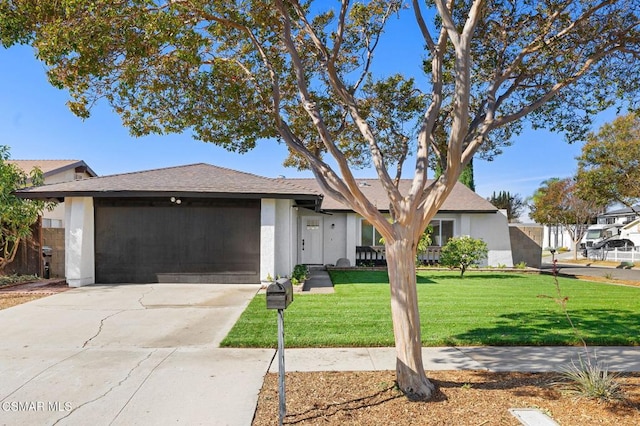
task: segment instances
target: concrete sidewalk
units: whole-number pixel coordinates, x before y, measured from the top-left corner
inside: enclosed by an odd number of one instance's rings
[[[498,372],[514,371],[527,372],[558,372],[568,367],[572,361],[578,364],[581,356],[585,359],[585,349],[581,347],[548,346],[532,347],[523,347],[441,347],[423,348],[423,362],[426,370],[482,370]],[[322,348],[312,349],[285,348],[285,368],[286,372],[339,371],[362,371],[395,370],[395,348]],[[640,347],[594,347],[588,347],[589,355],[594,361],[602,362],[610,371],[625,372],[640,372]],[[278,372],[277,358],[269,368],[269,372]]]

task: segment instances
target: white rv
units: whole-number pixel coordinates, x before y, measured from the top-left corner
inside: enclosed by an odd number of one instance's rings
[[[623,225],[619,223],[613,224],[598,224],[590,225],[581,241],[580,246],[581,249],[589,248],[603,240],[620,234],[620,231]]]

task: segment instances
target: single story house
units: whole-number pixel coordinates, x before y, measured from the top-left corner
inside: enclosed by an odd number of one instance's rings
[[[107,176],[30,188],[18,192],[22,198],[54,199],[65,203],[65,249],[66,279],[71,287],[97,283],[194,282],[221,283],[256,283],[268,276],[289,275],[296,264],[335,264],[338,259],[345,258],[355,265],[357,247],[379,245],[376,230],[356,213],[322,194],[314,179],[267,178],[207,164],[195,164],[184,166]],[[451,236],[466,235],[484,239],[489,247],[488,264],[512,266],[507,220],[505,214],[462,184],[458,183],[434,220],[434,245],[444,244]],[[362,190],[382,211],[386,210],[383,192],[376,180],[361,179]]]

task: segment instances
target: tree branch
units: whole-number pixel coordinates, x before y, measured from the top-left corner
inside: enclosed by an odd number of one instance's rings
[[[425,23],[419,4],[418,0],[412,0],[413,9],[415,18],[422,35],[424,39],[428,49],[435,55],[436,45]]]
[[[369,217],[379,216],[380,214],[375,206],[362,194],[345,158],[343,153],[335,146],[331,137],[315,104],[312,100],[308,91],[308,86],[301,60],[291,36],[291,22],[290,17],[281,0],[276,0],[276,6],[280,12],[283,19],[284,27],[283,41],[291,57],[296,76],[298,91],[303,107],[312,120],[324,145],[337,162],[342,176],[343,181],[346,186],[340,185],[335,186],[345,193],[353,196],[354,200],[350,200],[345,197],[343,198],[351,208],[364,216]],[[320,50],[326,52],[325,46],[319,46]],[[335,173],[330,173],[329,177],[336,177]],[[307,29],[313,32],[309,25]],[[331,183],[336,183],[339,181],[333,180]],[[320,41],[316,36],[315,38],[319,43]]]
[[[386,168],[382,154],[371,129],[360,113],[353,95],[343,84],[333,63],[327,60],[326,64],[329,82],[336,93],[346,105],[356,125],[369,144],[372,160],[380,180],[392,203],[396,205],[401,202],[402,196],[392,180]],[[323,137],[322,141],[326,143],[327,148],[337,161],[344,179],[354,195],[363,196],[342,154],[333,143]],[[290,18],[286,10],[282,5],[282,1],[278,1],[279,8],[288,26],[289,30],[285,30],[286,44],[298,70],[297,74],[304,80],[300,62],[295,59],[299,57],[290,36]],[[327,49],[307,22],[303,12],[297,1],[292,1],[299,16],[303,21],[305,28],[316,46],[326,59],[328,57]],[[299,79],[299,83],[306,86],[303,80]],[[388,14],[385,14],[384,19],[388,19]],[[304,106],[310,104],[303,101]],[[320,118],[316,115],[314,120]]]
[[[608,51],[605,46],[589,57],[577,72],[562,81],[557,82],[544,94],[535,101],[529,104],[524,106],[518,111],[512,114],[500,117],[495,119],[490,128],[500,127],[520,119],[539,108],[560,92],[564,88],[570,85],[581,77],[594,65],[602,58],[609,55],[614,52],[620,49],[614,43],[614,48]]]
[[[425,195],[425,186],[427,178],[429,146],[432,146],[436,155],[441,155],[437,149],[434,142],[434,133],[438,117],[440,113],[443,99],[442,91],[444,86],[443,73],[443,56],[448,38],[446,29],[442,26],[438,39],[438,43],[434,47],[432,51],[432,87],[431,102],[423,118],[420,130],[418,134],[418,145],[415,170],[411,188],[407,197],[407,201],[410,206],[415,206],[415,208],[422,203]],[[421,20],[421,14],[416,18]],[[414,6],[418,3],[414,2]]]

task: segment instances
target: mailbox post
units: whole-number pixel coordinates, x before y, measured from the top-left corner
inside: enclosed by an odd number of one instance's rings
[[[278,309],[278,354],[279,376],[279,425],[282,426],[284,418],[286,414],[285,381],[284,356],[284,311],[293,300],[293,288],[289,279],[280,279],[267,287],[266,294],[266,299],[267,309]]]

